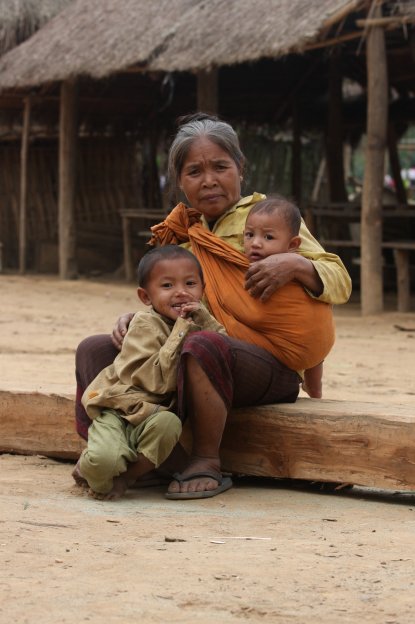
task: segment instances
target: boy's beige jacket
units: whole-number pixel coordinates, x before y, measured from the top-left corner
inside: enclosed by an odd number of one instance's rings
[[[159,409],[174,409],[176,398],[178,360],[183,342],[188,333],[203,330],[216,331],[225,334],[224,328],[203,307],[192,315],[192,322],[179,318],[174,322],[161,316],[153,310],[137,312],[131,322],[121,350],[112,364],[99,373],[83,394],[82,402],[91,420],[98,416],[102,408],[112,408],[120,411],[127,421],[136,425]]]

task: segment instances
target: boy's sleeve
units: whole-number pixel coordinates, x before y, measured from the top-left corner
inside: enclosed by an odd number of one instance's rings
[[[193,313],[192,317],[195,324],[199,326],[200,330],[207,330],[217,332],[221,334],[227,335],[225,328],[210,314],[206,307],[202,303],[200,307],[196,312]]]
[[[175,390],[177,385],[177,366],[182,344],[185,338],[190,331],[194,330],[194,326],[183,319],[179,318],[174,325],[171,333],[167,338],[162,332],[144,319],[138,319],[126,335],[122,350],[117,359],[117,373],[121,382],[127,384],[131,383],[135,386],[156,394],[164,394]]]
[[[326,252],[324,249],[312,235],[302,220],[300,230],[301,244],[297,252],[311,260],[323,284],[323,291],[321,295],[317,297],[311,292],[307,290],[312,297],[326,303],[333,304],[342,304],[347,302],[350,296],[352,288],[351,279],[341,259],[335,254]]]

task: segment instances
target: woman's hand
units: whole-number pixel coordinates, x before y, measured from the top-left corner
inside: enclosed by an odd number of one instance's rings
[[[121,350],[123,340],[127,332],[129,324],[134,316],[134,313],[126,313],[119,317],[114,327],[112,332],[111,339],[115,347],[119,350]]]
[[[319,276],[311,261],[304,257],[291,252],[289,253],[275,254],[254,263],[248,268],[246,276],[245,288],[253,298],[258,298],[263,302],[267,301],[276,290],[290,281],[297,280],[302,285],[318,296],[323,292],[323,285]]]

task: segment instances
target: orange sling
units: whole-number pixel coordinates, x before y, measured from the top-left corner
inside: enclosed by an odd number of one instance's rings
[[[163,222],[151,228],[153,235],[150,244],[178,244],[190,241],[193,252],[202,265],[206,284],[205,297],[214,316],[223,325],[230,336],[263,347],[291,369],[298,371],[313,367],[324,359],[334,344],[334,327],[331,306],[311,298],[298,283],[291,282],[280,288],[264,303],[250,296],[244,287],[246,270],[249,265],[248,259],[241,253],[203,227],[199,222],[200,213],[179,203]]]

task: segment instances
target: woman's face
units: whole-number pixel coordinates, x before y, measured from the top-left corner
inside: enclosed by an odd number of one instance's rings
[[[193,142],[186,158],[179,178],[180,188],[184,193],[191,207],[203,214],[208,221],[216,220],[239,201],[241,189],[241,174],[235,162],[229,154],[206,137],[201,137]]]

